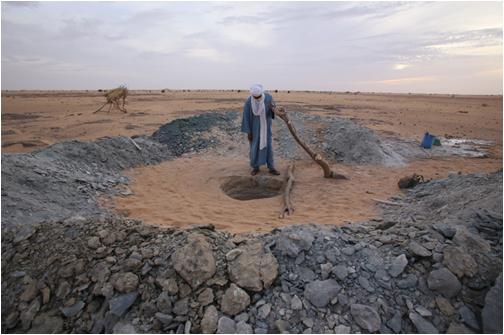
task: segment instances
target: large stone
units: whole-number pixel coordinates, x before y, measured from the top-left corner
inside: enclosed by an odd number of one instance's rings
[[[431,323],[422,317],[418,314],[414,312],[410,312],[409,317],[411,321],[414,325],[418,333],[423,334],[438,334],[439,332],[432,323]]]
[[[432,256],[432,253],[428,250],[422,246],[415,242],[411,241],[409,244],[408,250],[409,250],[412,255],[414,255],[422,257],[428,257]]]
[[[170,297],[168,296],[168,292],[164,291],[158,296],[158,297],[156,301],[156,306],[160,312],[167,313],[165,314],[170,314],[172,311],[172,303]]]
[[[91,279],[94,282],[103,282],[107,281],[109,277],[111,272],[110,271],[111,264],[110,264],[105,261],[103,261],[99,263],[90,271]]]
[[[59,277],[63,278],[67,278],[73,276],[74,274],[74,265],[72,264],[67,264],[59,269],[57,273]]]
[[[437,304],[438,307],[443,314],[447,316],[450,316],[454,314],[455,310],[451,304],[450,301],[445,298],[441,296],[437,296],[435,300]]]
[[[97,236],[93,236],[89,238],[88,237],[87,245],[91,248],[96,250],[97,249],[101,247],[101,242],[99,237]]]
[[[332,268],[332,273],[335,274],[338,279],[343,280],[348,276],[348,271],[346,266],[344,265],[337,265]]]
[[[331,263],[327,263],[325,264],[321,264],[321,268],[320,266],[321,272],[322,280],[326,280],[329,276],[332,270],[333,266]]]
[[[219,319],[217,333],[220,334],[235,334],[236,332],[236,325],[235,321],[225,316],[224,316]]]
[[[64,323],[62,318],[58,316],[51,316],[45,313],[42,313],[33,320],[31,324],[31,328],[27,333],[34,334],[54,334],[63,333],[63,325]]]
[[[397,282],[397,287],[402,288],[408,288],[416,286],[418,282],[418,278],[416,275],[412,274],[409,274],[405,277],[407,278],[402,279]]]
[[[132,291],[132,292],[121,294],[112,298],[109,302],[110,312],[115,315],[120,316],[129,308],[131,307],[137,298],[139,294],[138,291]]]
[[[171,324],[173,320],[173,316],[171,315],[158,312],[158,313],[155,314],[156,319],[160,321],[163,325],[167,325]]]
[[[137,287],[139,283],[139,279],[137,275],[131,272],[127,272],[125,273],[121,273],[115,274],[111,277],[110,281],[119,292],[123,292],[127,293],[136,290]]]
[[[396,312],[393,317],[389,320],[387,322],[387,326],[391,328],[395,333],[400,333],[403,327],[402,313],[400,311],[396,311]]]
[[[465,246],[478,252],[482,253],[486,253],[490,252],[491,248],[490,244],[483,238],[479,236],[468,231],[468,229],[464,226],[459,225],[454,227],[456,229],[456,233],[452,240],[457,246]]]
[[[39,290],[38,290],[36,281],[32,281],[28,283],[23,293],[20,298],[20,301],[23,302],[29,302],[33,300],[38,294]]]
[[[462,248],[454,246],[449,246],[444,249],[443,253],[444,259],[442,263],[452,272],[461,278],[465,276],[471,277],[475,275],[478,271],[478,265],[474,259],[468,254],[464,252]]]
[[[26,309],[22,311],[20,315],[20,319],[22,323],[22,327],[24,331],[26,331],[31,328],[31,323],[40,309],[41,306],[40,297],[39,298],[33,299]]]
[[[464,323],[473,329],[478,330],[480,330],[480,327],[475,315],[474,312],[465,305],[461,307],[458,310],[460,316],[464,321]]]
[[[241,320],[236,325],[236,334],[253,334],[253,330],[251,325],[247,324],[245,321]],[[279,321],[278,319],[277,321]]]
[[[139,269],[143,266],[143,262],[139,260],[130,258],[125,260],[124,261],[122,264],[124,272],[125,271],[134,271]]]
[[[189,312],[189,299],[190,298],[186,297],[184,299],[178,300],[174,303],[173,309],[173,313],[184,316]]]
[[[430,290],[435,290],[441,294],[446,298],[449,299],[453,297],[458,294],[461,289],[461,284],[457,277],[449,270],[445,268],[440,269],[432,271],[429,275],[428,280],[428,286]]]
[[[204,314],[203,318],[201,322],[201,332],[204,334],[214,334],[217,329],[218,323],[218,319],[219,317],[217,309],[213,305],[209,305]]]
[[[84,308],[85,304],[83,301],[79,300],[74,304],[70,306],[66,307],[65,306],[62,310],[63,315],[68,318],[70,318],[74,317]]]
[[[448,238],[452,238],[455,234],[455,229],[448,225],[441,223],[437,223],[433,225],[433,229],[434,228],[443,235]]]
[[[30,238],[37,230],[40,226],[40,224],[29,223],[23,225],[16,235],[13,240],[13,245],[17,245],[23,241]]]
[[[392,267],[389,271],[390,275],[395,278],[399,276],[404,270],[407,265],[408,265],[408,261],[405,255],[401,254],[393,260]]]
[[[315,240],[313,232],[304,225],[297,224],[283,229],[278,238],[276,244],[276,249],[282,253],[282,255],[288,255],[289,257],[296,258],[301,250],[308,251],[311,247],[314,240]]]
[[[235,315],[245,310],[250,304],[250,298],[248,294],[243,290],[236,285],[237,284],[232,283],[225,293],[222,299],[221,307],[221,311],[229,315]]]
[[[303,306],[301,299],[296,295],[292,298],[290,308],[295,311],[299,311],[302,310]]]
[[[497,279],[495,285],[487,294],[485,300],[485,305],[483,309],[481,314],[483,326],[484,333],[490,333],[503,334],[503,320],[502,316],[503,310],[503,276],[502,271]]]
[[[449,326],[447,332],[446,330],[446,334],[475,334],[475,333],[463,325],[461,324],[457,324],[452,322]]]
[[[197,298],[197,302],[203,307],[211,304],[212,302],[213,304],[214,297],[213,290],[210,288],[206,288],[199,294]]]
[[[351,328],[347,326],[343,325],[339,325],[335,327],[334,332],[336,334],[350,334],[351,332]]]
[[[263,243],[252,243],[254,244],[244,246],[240,248],[241,252],[234,260],[229,262],[229,268],[228,268],[230,280],[234,282],[239,286],[245,289],[258,292],[271,285],[278,275],[278,262],[272,253],[266,253]]]
[[[65,299],[70,292],[71,290],[71,285],[66,281],[62,281],[56,290],[55,295],[60,299]]]
[[[333,279],[329,279],[324,281],[317,281],[311,282],[307,284],[305,289],[304,296],[315,306],[320,308],[324,307],[338,294],[342,287]]]
[[[350,307],[352,315],[356,322],[360,327],[365,329],[371,332],[375,332],[379,330],[381,325],[381,319],[377,311],[373,308],[369,306],[358,304],[352,304]]]
[[[197,287],[214,275],[216,268],[211,244],[207,242],[204,236],[198,233],[193,233],[187,237],[187,245],[176,251],[171,257],[174,265],[174,268],[189,284],[193,288]]]

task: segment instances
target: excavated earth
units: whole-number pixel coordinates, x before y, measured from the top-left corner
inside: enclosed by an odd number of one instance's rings
[[[151,136],[134,136],[133,140],[143,150],[138,150],[127,136],[94,142],[66,141],[26,154],[2,154],[2,333],[11,333],[337,333],[502,333],[502,169],[491,173],[451,174],[446,178],[429,180],[379,205],[382,217],[340,227],[307,222],[261,234],[232,235],[207,223],[184,228],[148,226],[143,220],[126,219],[101,207],[98,199],[127,193],[128,178],[120,172],[141,165],[156,164],[211,148],[223,154],[246,144],[239,130],[239,114],[209,114],[176,120],[163,126]],[[292,113],[291,118],[301,136],[309,145],[321,149],[328,161],[352,165],[404,166],[409,160],[398,147],[384,143],[375,133],[348,120]],[[303,153],[283,124],[276,128],[275,147],[281,157],[303,157]],[[239,195],[247,181],[232,180],[224,191]],[[273,197],[281,191],[282,185],[265,185]]]

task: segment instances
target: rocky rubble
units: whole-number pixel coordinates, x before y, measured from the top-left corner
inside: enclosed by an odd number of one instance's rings
[[[262,235],[231,236],[228,232],[215,230],[212,224],[199,225],[189,228],[161,228],[145,225],[143,221],[111,218],[89,219],[75,216],[67,219],[6,227],[2,234],[2,333],[9,333],[112,333],[372,333],[457,333],[502,332],[502,305],[502,248],[493,247],[478,233],[459,222],[393,221],[378,219],[343,227],[299,224]]]

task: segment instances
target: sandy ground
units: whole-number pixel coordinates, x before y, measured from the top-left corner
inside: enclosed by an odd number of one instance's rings
[[[120,214],[128,213],[129,217],[146,219],[149,224],[184,226],[199,223],[212,223],[219,229],[225,229],[232,233],[265,232],[277,227],[313,222],[336,225],[379,217],[379,212],[371,198],[384,199],[403,192],[397,188],[397,180],[412,173],[422,174],[425,179],[445,177],[448,170],[464,173],[489,172],[502,168],[503,104],[502,96],[474,96],[331,92],[267,91],[272,94],[277,104],[289,110],[316,115],[347,118],[360,125],[372,129],[384,139],[392,139],[398,136],[420,142],[426,130],[437,136],[474,139],[496,142],[482,147],[492,154],[486,158],[464,158],[428,159],[424,156],[402,168],[388,168],[373,166],[348,166],[332,163],[332,169],[347,176],[349,180],[324,180],[321,168],[312,162],[296,162],[294,171],[295,181],[292,196],[294,214],[283,219],[277,218],[283,204],[283,196],[265,199],[241,201],[230,198],[220,189],[222,178],[230,176],[249,176],[250,170],[247,152],[235,152],[227,156],[216,156],[211,153],[186,156],[156,166],[142,167],[124,172],[135,181],[130,187],[134,195],[104,203],[106,207],[114,206]],[[114,109],[107,113],[108,106],[98,113],[92,114],[105,103],[105,98],[98,91],[2,91],[2,153],[15,152],[26,153],[65,140],[75,139],[89,141],[124,135],[145,134],[150,135],[162,125],[176,119],[212,112],[218,113],[241,112],[249,91],[189,91],[131,91],[126,101],[127,114]],[[289,162],[276,157],[276,168],[283,173],[275,178],[284,181]],[[261,174],[267,174],[264,166]]]

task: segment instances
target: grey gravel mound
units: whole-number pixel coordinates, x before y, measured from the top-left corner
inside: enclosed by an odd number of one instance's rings
[[[289,116],[300,137],[313,151],[322,153],[326,160],[333,163],[342,163],[348,165],[379,165],[387,167],[401,167],[405,165],[405,160],[388,145],[384,143],[376,133],[372,130],[358,125],[349,120],[342,118],[334,118],[308,115],[293,111]],[[275,121],[278,137],[274,140],[282,157],[306,159],[307,155],[291,135],[284,121]]]
[[[115,186],[129,183],[119,172],[141,165],[158,164],[164,161],[171,160],[174,156],[168,148],[147,136],[138,136],[134,140],[142,150],[137,149],[128,137],[121,137],[94,142],[87,142],[74,140],[59,142],[51,146],[26,154],[2,154],[2,204],[2,225],[15,224],[53,220],[74,215],[81,215],[91,218],[108,217],[112,215],[99,207],[98,196],[108,191],[114,191]]]

